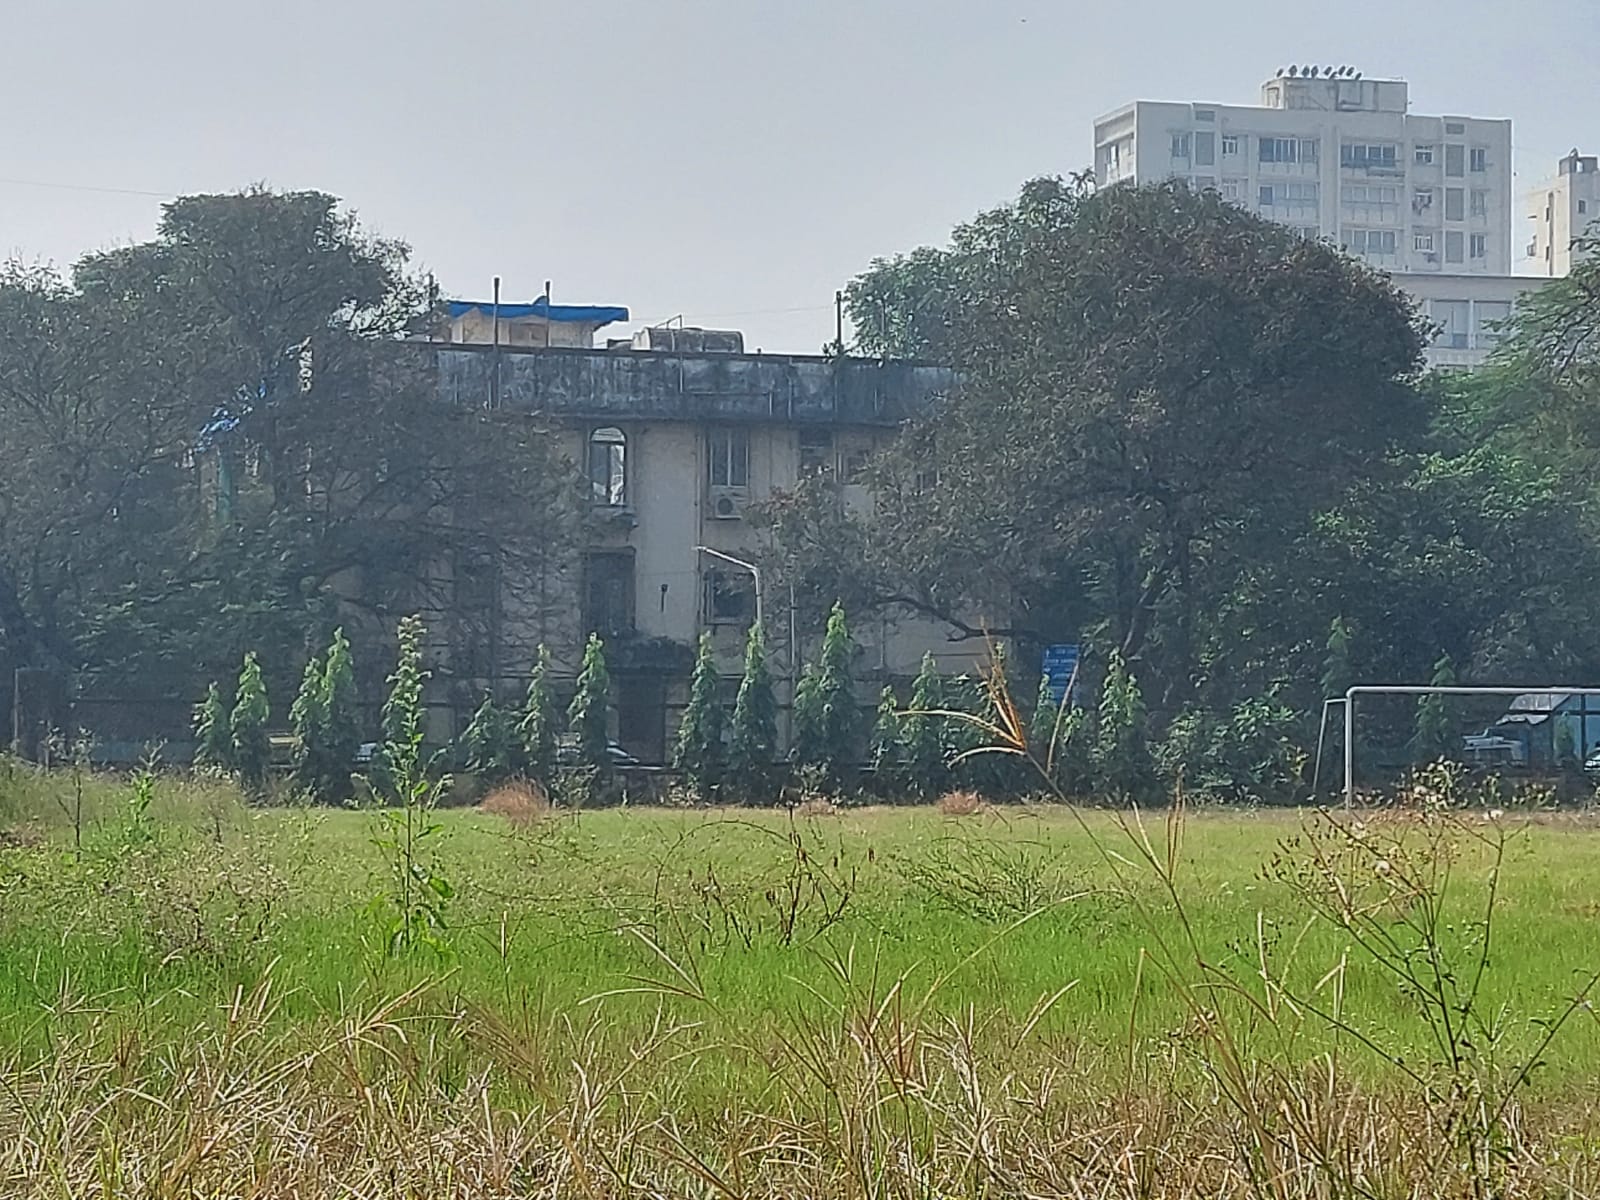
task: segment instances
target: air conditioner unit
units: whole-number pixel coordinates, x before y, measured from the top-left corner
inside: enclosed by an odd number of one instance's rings
[[[708,500],[709,518],[716,520],[741,520],[748,500],[747,490],[743,488],[720,486],[714,486],[710,489]]]

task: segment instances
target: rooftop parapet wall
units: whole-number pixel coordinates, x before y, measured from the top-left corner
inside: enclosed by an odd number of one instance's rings
[[[800,424],[841,424],[892,427],[921,411],[955,382],[951,369],[922,363],[780,355],[684,354],[619,350],[515,349],[450,345],[436,347],[441,398],[457,404],[486,404],[497,389],[500,409],[595,420],[764,421]],[[497,359],[500,382],[493,386]]]

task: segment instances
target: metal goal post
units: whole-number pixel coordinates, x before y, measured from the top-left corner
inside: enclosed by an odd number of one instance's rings
[[[1355,792],[1354,769],[1354,721],[1357,698],[1362,695],[1467,696],[1499,695],[1504,696],[1545,695],[1566,698],[1574,696],[1600,696],[1600,687],[1550,686],[1506,686],[1494,687],[1403,685],[1358,685],[1348,689],[1343,698],[1330,698],[1323,705],[1323,728],[1326,726],[1328,708],[1342,702],[1344,713],[1344,736],[1343,757],[1345,806],[1353,807]],[[1319,769],[1322,737],[1319,732]]]

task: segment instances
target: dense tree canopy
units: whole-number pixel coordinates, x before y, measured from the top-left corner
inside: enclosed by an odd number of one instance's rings
[[[570,530],[575,508],[570,473],[527,419],[455,410],[439,403],[430,360],[400,339],[430,317],[435,300],[431,284],[407,272],[405,246],[369,236],[330,195],[255,191],[183,198],[167,205],[153,241],[87,257],[68,281],[47,270],[9,266],[0,273],[0,469],[0,666],[38,666],[93,681],[114,694],[187,695],[250,647],[288,648],[272,657],[275,671],[297,672],[296,654],[321,641],[344,613],[353,631],[389,628],[396,612],[449,605],[465,626],[475,614],[452,595],[426,595],[470,570],[512,586],[540,571]]]
[[[948,246],[875,262],[846,292],[861,352],[934,358],[957,367],[960,382],[876,462],[874,513],[852,516],[827,480],[812,480],[770,506],[783,571],[798,587],[864,607],[934,615],[959,639],[1009,633],[1027,658],[1052,641],[1083,641],[1100,671],[1118,654],[1137,678],[1158,729],[1181,713],[1212,712],[1211,726],[1227,727],[1250,696],[1315,713],[1335,626],[1342,671],[1369,680],[1426,681],[1444,656],[1479,681],[1565,679],[1600,665],[1580,607],[1595,565],[1592,506],[1600,462],[1600,325],[1593,265],[1544,290],[1522,317],[1495,369],[1468,378],[1423,376],[1424,323],[1391,281],[1338,251],[1179,184],[1093,191],[1084,181],[1028,183],[1017,201],[958,228]]]

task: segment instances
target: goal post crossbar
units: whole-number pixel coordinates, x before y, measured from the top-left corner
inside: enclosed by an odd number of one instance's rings
[[[1560,686],[1499,686],[1357,685],[1348,689],[1342,698],[1337,697],[1326,700],[1323,707],[1323,722],[1325,727],[1329,707],[1342,703],[1344,711],[1344,794],[1346,807],[1353,806],[1355,793],[1354,780],[1354,717],[1357,697],[1364,695],[1413,695],[1417,696],[1440,695],[1449,696],[1498,695],[1503,696],[1542,695],[1567,697],[1578,696],[1600,696],[1600,687]],[[1319,734],[1319,759],[1321,738]]]

